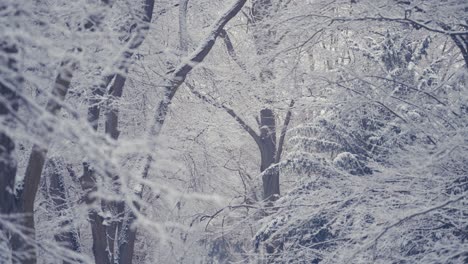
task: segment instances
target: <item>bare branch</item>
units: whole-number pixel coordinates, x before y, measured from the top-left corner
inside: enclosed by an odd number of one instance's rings
[[[282,154],[284,142],[287,131],[291,118],[292,114],[292,110],[294,106],[295,102],[295,100],[293,99],[291,99],[286,116],[282,127],[280,136],[277,148],[275,159],[275,163],[279,163]]]
[[[246,65],[241,61],[236,52],[233,45],[231,40],[227,32],[223,29],[220,35],[224,42],[229,55],[236,63],[251,79],[252,80],[256,80],[256,78],[252,73],[248,71]]]
[[[375,247],[376,247],[379,240],[391,229],[403,223],[404,222],[416,217],[441,209],[449,205],[460,201],[465,198],[466,198],[466,194],[454,199],[450,200],[444,203],[416,213],[411,214],[384,228],[382,232],[381,232],[366,246],[355,253],[353,255],[351,258],[352,260],[358,254],[370,248]]]
[[[210,99],[206,96],[197,91],[196,90],[192,85],[187,82],[185,84],[194,95],[205,102],[215,107],[224,109],[226,113],[228,113],[255,141],[258,144],[256,145],[260,144],[260,136],[256,133],[254,129],[247,124],[238,114],[236,114],[234,110],[224,104],[222,104]]]
[[[180,49],[183,53],[185,57],[187,55],[186,54],[188,50],[188,41],[189,41],[187,29],[187,9],[189,0],[180,0],[179,3],[179,43]]]

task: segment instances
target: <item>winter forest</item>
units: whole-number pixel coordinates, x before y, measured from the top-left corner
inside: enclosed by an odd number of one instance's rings
[[[98,264],[183,263],[282,263],[345,264],[360,263],[429,264],[468,263],[468,0],[41,0],[0,0],[0,263],[94,263]]]

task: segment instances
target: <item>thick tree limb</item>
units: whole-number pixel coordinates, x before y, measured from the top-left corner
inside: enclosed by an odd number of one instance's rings
[[[281,132],[277,148],[275,159],[275,163],[279,163],[280,161],[283,149],[284,142],[287,131],[291,118],[292,114],[292,110],[294,106],[295,102],[295,101],[293,98],[290,102],[281,131]]]
[[[224,13],[213,25],[211,31],[205,39],[193,53],[191,54],[178,66],[170,77],[168,82],[165,86],[164,95],[157,108],[155,116],[155,121],[150,131],[149,136],[152,137],[156,137],[159,135],[167,115],[169,106],[180,85],[184,82],[187,76],[194,67],[200,63],[201,63],[211,50],[214,45],[217,38],[226,24],[239,13],[246,2],[246,0],[236,0],[233,6]],[[143,177],[146,178],[148,173],[149,167],[152,161],[152,157],[149,157],[143,171]]]
[[[189,40],[187,28],[187,9],[189,0],[180,0],[179,3],[179,43],[180,49],[185,57],[188,50],[188,42]]]
[[[257,79],[256,78],[252,73],[248,71],[246,65],[241,61],[236,52],[233,45],[231,40],[227,32],[223,29],[220,35],[222,38],[226,47],[227,51],[230,56],[234,61],[253,81]]]
[[[256,143],[256,144],[260,146],[260,136],[256,133],[254,129],[247,124],[238,114],[236,114],[234,110],[223,104],[217,102],[213,100],[211,100],[206,96],[197,91],[196,90],[192,85],[186,82],[185,84],[194,95],[205,102],[215,107],[220,108],[221,108],[232,117],[233,117],[236,122],[253,138]]]

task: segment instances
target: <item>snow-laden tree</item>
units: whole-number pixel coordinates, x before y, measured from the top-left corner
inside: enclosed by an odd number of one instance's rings
[[[311,91],[313,99],[303,105],[312,112],[310,120],[294,128],[290,137],[291,148],[284,165],[290,177],[297,177],[297,186],[275,204],[279,210],[264,219],[264,224],[255,238],[257,249],[264,252],[267,262],[300,262],[303,258],[315,263],[460,263],[467,262],[466,227],[466,167],[463,163],[466,141],[466,69],[463,61],[459,62],[456,44],[439,32],[421,33],[418,28],[393,25],[382,31],[381,19],[374,27],[367,25],[365,31],[346,23],[346,31],[343,48],[336,47],[336,55],[351,51],[351,63],[335,64],[335,70],[323,74],[315,72]]]
[[[107,0],[65,1],[59,0],[19,1],[2,1],[0,7],[0,263],[410,263],[463,263],[467,261],[466,161],[467,125],[467,40],[466,1],[326,0],[250,0],[211,1]]]

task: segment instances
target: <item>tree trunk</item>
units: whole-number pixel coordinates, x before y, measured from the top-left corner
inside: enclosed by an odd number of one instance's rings
[[[109,263],[114,262],[115,237],[119,224],[113,222],[106,226],[103,225],[104,218],[95,210],[91,210],[89,213],[93,238],[93,251],[96,263]],[[104,85],[97,86],[93,91],[93,97],[90,101],[90,106],[88,109],[88,121],[95,131],[98,129],[98,125],[101,109],[101,101],[100,97],[104,95],[106,88],[112,83],[109,92],[112,99],[121,97],[126,79],[126,77],[119,74],[115,74],[104,77]],[[125,51],[116,63],[118,69],[127,73],[129,66],[129,61],[133,55],[134,51],[141,45],[145,38],[149,28],[153,13],[154,5],[154,0],[145,0],[143,23],[135,23],[135,27],[137,31],[132,38],[128,39],[130,49]],[[118,127],[118,108],[112,104],[106,112],[105,133],[115,140],[117,140],[120,134]],[[90,205],[94,202],[88,195],[96,188],[95,183],[95,175],[90,163],[83,163],[84,173],[80,179],[82,188],[88,192],[86,198],[87,203]],[[119,214],[123,214],[124,208],[124,204],[120,202],[114,203],[108,203],[104,201],[101,205],[103,209],[110,210],[115,210]],[[114,181],[119,178],[115,175]]]
[[[0,195],[0,213],[5,215],[9,214],[13,212],[15,207],[15,201],[13,192],[14,188],[16,172],[17,168],[16,163],[13,152],[15,148],[15,145],[13,141],[8,135],[3,132],[0,132]],[[2,102],[0,102],[0,112],[5,108]],[[4,114],[0,113],[0,116]],[[0,92],[3,95],[1,91]]]
[[[2,75],[5,76],[0,82],[0,105],[1,127],[14,127],[16,122],[15,119],[15,113],[18,109],[18,98],[17,94],[21,91],[21,86],[23,82],[23,78],[18,73],[17,62],[15,58],[18,53],[18,49],[14,44],[4,43],[0,43],[0,52],[2,57],[2,61],[6,61],[5,65],[2,65]],[[8,215],[14,213],[22,213],[24,212],[15,194],[15,184],[17,168],[17,164],[14,153],[15,143],[13,139],[2,129],[0,132],[0,213]],[[0,229],[10,236],[9,246],[11,246],[12,254],[11,258],[13,262],[20,261],[27,264],[36,262],[36,257],[35,248],[33,244],[33,235],[27,229],[22,233],[28,237],[26,239],[11,230],[4,230],[4,227],[0,225]],[[17,225],[23,225],[23,219],[15,219]]]
[[[94,255],[95,263],[98,264],[111,264],[111,257],[108,246],[108,242],[107,238],[106,227],[103,223],[105,219],[100,215],[96,209],[91,209],[88,214],[89,219],[91,227],[93,242],[92,250]],[[89,164],[85,163],[83,165],[84,169],[83,176],[79,179],[83,190],[86,191],[85,200],[86,205],[91,205],[94,203],[94,199],[90,197],[91,193],[96,190],[95,179],[94,171],[89,166]]]
[[[276,158],[277,145],[276,142],[276,126],[274,112],[270,109],[265,108],[260,111],[260,142],[259,147],[261,154],[261,167],[263,186],[263,199],[270,202],[276,200],[280,196],[279,175],[279,169],[277,165]],[[271,0],[254,0],[252,4],[252,21],[254,25],[253,34],[254,41],[257,49],[257,55],[263,56],[274,47],[274,33],[270,29],[266,29],[268,25],[263,25],[266,19],[272,15],[273,11],[273,5]],[[273,74],[269,68],[263,68],[260,72],[259,80],[264,84],[273,78]]]
[[[38,145],[34,145],[31,152],[25,174],[23,186],[23,189],[19,196],[19,207],[25,215],[25,221],[24,223],[25,227],[29,228],[31,232],[31,236],[34,236],[35,229],[34,220],[34,203],[38,189],[42,172],[45,162],[48,149],[47,148],[48,142],[46,142],[44,148]],[[47,111],[54,115],[61,109],[61,102],[64,100],[69,88],[75,63],[70,61],[67,61],[62,64],[52,90],[52,97],[48,100],[46,108]],[[36,263],[36,260],[29,262],[26,263]]]
[[[95,208],[93,208],[88,212],[88,216],[91,227],[93,241],[92,252],[93,250],[94,259],[96,264],[111,264],[112,256],[108,243],[106,226],[104,224],[104,219]],[[104,95],[106,87],[113,81],[115,76],[105,76],[103,84],[102,84],[94,88],[88,109],[87,114],[87,120],[94,130],[98,131],[99,119],[101,111],[101,99],[100,97]],[[80,178],[80,184],[82,188],[86,193],[84,199],[87,205],[92,206],[96,199],[90,197],[91,193],[97,190],[95,172],[90,162],[83,162],[83,174]],[[118,133],[117,128],[113,133]],[[117,122],[117,118],[113,121]]]
[[[119,74],[116,74],[109,92],[111,96],[107,109],[105,123],[105,133],[109,135],[114,140],[118,140],[120,133],[118,129],[118,121],[119,113],[118,106],[114,103],[116,99],[121,98],[126,80],[126,77]],[[115,264],[116,252],[116,233],[121,231],[122,221],[118,222],[113,220],[106,225],[107,241],[110,254],[111,262]],[[109,202],[103,201],[103,210],[109,211],[111,215],[122,218],[124,214],[125,205],[123,201]],[[115,191],[117,194],[119,189],[118,182],[119,176],[117,174],[113,179]]]
[[[15,211],[15,204],[14,189],[17,167],[17,163],[14,154],[15,144],[13,140],[9,135],[2,131],[0,131],[0,213],[7,215]],[[0,116],[6,120],[1,123],[2,126],[8,126],[8,121],[10,113],[11,105],[5,105],[4,100],[0,100]],[[14,95],[0,80],[0,95],[1,99],[5,99],[5,101],[10,102],[14,99]]]
[[[65,186],[64,180],[57,162],[52,159],[48,163],[47,168],[48,166],[50,170],[49,179],[49,187],[47,191],[49,196],[52,201],[54,206],[54,210],[58,216],[63,216],[69,208],[67,201],[68,197]],[[69,230],[54,235],[55,240],[68,249],[77,252],[81,252],[80,248],[79,239],[76,232],[70,231],[70,226],[72,223],[72,219],[67,219],[59,224],[62,227],[68,228]],[[64,264],[71,263],[67,261],[63,261]]]
[[[259,145],[261,156],[261,166],[260,170],[263,174],[262,173],[263,189],[263,198],[266,202],[267,200],[272,201],[276,200],[280,193],[279,182],[279,170],[276,165],[276,126],[275,117],[271,109],[262,109],[260,112],[260,145]]]
[[[121,227],[121,232],[119,238],[119,256],[118,263],[123,264],[131,264],[133,258],[134,252],[134,248],[136,237],[137,229],[131,226],[136,218],[136,216],[131,212],[129,212],[126,221],[124,221]],[[136,206],[138,209],[140,207]]]
[[[9,214],[13,212],[15,207],[14,187],[17,168],[17,163],[14,155],[15,143],[11,137],[3,131],[0,130],[0,214]],[[2,117],[1,126],[11,126],[13,122],[10,111],[15,111],[17,107],[16,104],[16,97],[13,91],[8,88],[5,84],[0,81],[0,104],[0,117]]]

